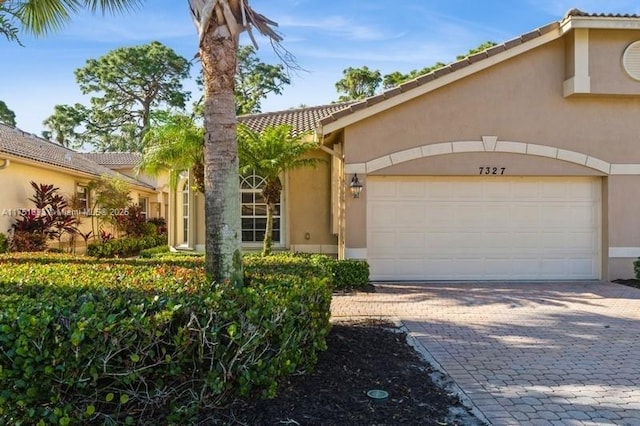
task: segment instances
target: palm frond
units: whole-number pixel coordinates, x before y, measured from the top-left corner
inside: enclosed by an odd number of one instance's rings
[[[44,35],[59,30],[70,21],[72,15],[76,14],[83,9],[88,9],[94,13],[98,11],[105,13],[116,13],[130,10],[142,4],[144,0],[24,0],[18,2],[15,13],[20,20],[24,28],[36,35]]]

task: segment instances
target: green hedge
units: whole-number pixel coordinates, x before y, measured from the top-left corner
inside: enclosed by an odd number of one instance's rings
[[[365,286],[369,283],[369,266],[367,262],[362,260],[338,260],[333,262],[332,266],[333,280],[335,288],[340,289],[361,288]]]
[[[324,255],[283,252],[264,257],[257,254],[249,254],[244,256],[244,262],[245,282],[249,283],[261,277],[269,277],[275,275],[288,275],[302,277],[313,277],[326,279],[332,284],[333,288],[338,290],[360,288],[368,284],[369,280],[369,266],[366,261],[358,260],[340,260]]]
[[[277,380],[284,375],[311,368],[316,363],[316,351],[326,349],[325,338],[328,332],[331,292],[326,280],[288,276],[267,278],[240,289],[224,285],[213,288],[205,282],[203,269],[191,260],[184,264],[140,259],[103,262],[97,260],[49,254],[30,259],[26,256],[0,255],[0,424],[129,424],[188,423],[193,421],[202,407],[220,405],[239,394],[245,395],[257,391],[268,397],[275,394]]]
[[[163,245],[167,245],[167,237],[164,233],[159,235],[151,235],[143,237],[131,237],[115,239],[105,242],[88,244],[87,253],[90,256],[99,258],[128,257],[137,255],[143,250]]]
[[[633,262],[635,277],[638,279],[640,279],[640,257],[639,259]]]
[[[141,250],[139,254],[140,257],[145,258],[152,258],[169,253],[170,253],[170,250],[168,244],[164,244],[162,245],[153,247]]]

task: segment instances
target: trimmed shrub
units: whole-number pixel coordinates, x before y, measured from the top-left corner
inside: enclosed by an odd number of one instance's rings
[[[249,254],[244,256],[244,264],[245,282],[248,286],[254,281],[266,277],[278,275],[305,277],[313,277],[327,279],[335,290],[346,290],[364,287],[369,281],[369,266],[367,262],[362,260],[339,260],[325,255],[284,252],[263,257],[257,254]]]
[[[124,238],[107,240],[100,243],[91,243],[87,248],[87,255],[99,258],[124,257],[129,257],[138,255],[143,250],[159,246],[163,244],[167,244],[167,237],[165,233],[164,235],[153,235],[137,238]]]
[[[193,422],[199,409],[223,404],[238,395],[261,394],[269,398],[276,393],[278,379],[287,374],[311,369],[315,363],[317,351],[326,349],[325,339],[329,329],[330,290],[325,280],[294,277],[267,279],[250,287],[237,288],[223,284],[212,287],[206,281],[203,269],[141,259],[104,261],[49,254],[30,259],[25,256],[0,255],[0,424],[146,424],[151,419],[153,424],[182,424]]]
[[[332,283],[331,258],[321,255],[310,255],[285,252],[264,256],[253,253],[244,255],[243,260],[243,266],[245,277],[245,283],[250,284],[251,280],[261,276],[288,275],[306,278],[316,277],[326,279]]]
[[[367,262],[362,260],[337,260],[332,263],[333,281],[334,288],[339,289],[344,289],[361,288],[365,286],[369,283],[369,266]]]
[[[158,256],[156,255],[163,254],[171,252],[170,251],[168,244],[164,244],[164,245],[154,247],[146,249],[141,250],[139,254],[140,257],[145,258],[153,258]]]

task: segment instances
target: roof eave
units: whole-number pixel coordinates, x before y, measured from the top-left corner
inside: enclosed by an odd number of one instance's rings
[[[401,104],[476,73],[562,37],[562,33],[559,27],[539,36],[523,42],[521,44],[492,55],[434,79],[429,80],[424,84],[415,87],[365,108],[357,110],[351,113],[343,114],[335,120],[324,124],[320,123],[319,131],[321,135],[326,135]]]
[[[3,158],[7,158],[14,162],[47,169],[59,172],[63,172],[69,175],[80,178],[91,179],[101,178],[101,175],[87,172],[70,167],[63,166],[37,160],[5,151],[0,151]],[[112,170],[116,174],[132,180],[127,182],[130,186],[149,192],[155,192],[156,188],[138,180]]]
[[[636,30],[640,29],[640,19],[632,17],[596,16],[569,16],[559,23],[562,34],[564,34],[574,29],[615,29],[622,30],[627,29],[632,30]]]

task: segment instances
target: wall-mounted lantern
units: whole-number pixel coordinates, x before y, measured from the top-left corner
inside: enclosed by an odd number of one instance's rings
[[[353,198],[359,198],[363,188],[363,186],[358,179],[357,174],[356,173],[352,178],[349,186],[351,194]]]

